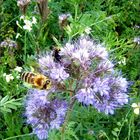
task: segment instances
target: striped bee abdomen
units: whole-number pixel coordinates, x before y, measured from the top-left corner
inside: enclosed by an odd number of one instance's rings
[[[30,84],[33,84],[34,80],[35,74],[30,72],[24,72],[23,74],[22,72],[21,78],[22,80]]]
[[[40,89],[46,89],[47,90],[51,88],[51,84],[52,84],[50,79],[48,77],[41,74],[36,74],[29,72],[24,72],[23,74],[22,72],[21,79],[25,82],[26,82],[30,84],[34,87]]]

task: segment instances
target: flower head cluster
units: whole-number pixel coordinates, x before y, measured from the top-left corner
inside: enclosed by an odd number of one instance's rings
[[[102,45],[97,43],[86,36],[81,36],[76,42],[72,43],[68,43],[62,48],[56,52],[53,51],[39,57],[38,61],[40,68],[40,72],[46,76],[49,77],[52,84],[52,89],[48,90],[38,90],[34,89],[30,90],[30,94],[27,99],[26,104],[26,112],[25,114],[27,118],[27,123],[32,125],[33,131],[40,139],[44,139],[48,137],[48,131],[54,128],[58,129],[64,121],[65,114],[67,109],[67,105],[65,101],[61,101],[56,99],[54,100],[48,100],[48,94],[60,92],[64,93],[68,92],[72,92],[72,99],[76,98],[78,102],[87,105],[91,105],[96,108],[100,112],[104,112],[107,114],[113,114],[115,109],[122,106],[128,102],[128,98],[127,91],[128,83],[125,78],[122,77],[118,72],[114,70],[114,65],[109,59],[109,55],[106,48]],[[57,58],[57,62],[56,60],[55,56]]]
[[[17,43],[14,41],[8,38],[6,39],[0,43],[0,47],[3,47],[11,49],[16,48],[17,48]]]
[[[102,45],[97,43],[86,36],[82,36],[74,43],[67,43],[63,49],[62,47],[60,52],[61,60],[60,62],[55,62],[51,53],[46,54],[46,56],[41,57],[39,60],[40,67],[43,73],[47,75],[52,79],[55,81],[59,82],[63,82],[67,79],[73,79],[74,82],[77,83],[75,88],[74,91],[76,91],[74,94],[78,101],[87,105],[93,105],[97,110],[101,112],[105,112],[107,114],[113,114],[115,109],[127,103],[128,103],[128,96],[126,92],[127,92],[128,83],[125,78],[122,77],[118,72],[114,70],[114,66],[113,64],[109,59],[109,55],[106,48]]]
[[[58,18],[59,19],[59,23],[60,27],[63,27],[67,25],[67,21],[70,16],[71,18],[71,14],[67,13],[63,14],[60,14]]]
[[[55,82],[64,82],[64,80],[66,80],[69,76],[69,75],[66,71],[64,65],[61,63],[59,63],[55,62],[54,57],[53,59],[52,53],[49,53],[47,54],[39,59],[40,68],[42,71],[42,73],[48,76]]]
[[[37,135],[39,139],[45,139],[49,136],[48,135],[49,130],[54,129],[58,129],[60,126],[64,121],[65,114],[67,109],[67,104],[65,101],[61,101],[56,99],[51,101],[48,100],[47,97],[49,93],[49,92],[42,90],[33,89],[28,92],[30,93],[25,103],[26,105],[26,110],[25,115],[27,118],[27,123],[31,125],[33,128],[33,133]]]

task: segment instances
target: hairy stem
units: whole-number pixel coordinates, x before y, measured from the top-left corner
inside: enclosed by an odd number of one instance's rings
[[[76,100],[74,96],[73,98],[71,98],[68,111],[66,115],[65,121],[62,127],[61,131],[62,135],[61,136],[61,140],[62,140],[66,139],[64,137],[64,133],[68,122],[72,111],[74,106],[75,100]]]

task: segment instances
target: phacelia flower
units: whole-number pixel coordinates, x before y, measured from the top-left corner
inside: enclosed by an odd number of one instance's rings
[[[93,105],[97,110],[101,112],[105,112],[107,114],[113,114],[115,109],[124,105],[128,103],[128,97],[127,92],[128,84],[127,80],[120,75],[119,72],[115,71],[114,66],[114,65],[109,59],[109,54],[107,50],[103,45],[99,44],[93,40],[86,36],[81,36],[76,42],[72,43],[68,43],[60,50],[59,54],[61,57],[61,61],[59,62],[55,62],[51,52],[47,54],[39,59],[40,68],[44,74],[48,75],[55,83],[64,82],[67,80],[72,79],[77,82],[77,86],[75,87],[74,91],[76,91],[75,96],[79,102],[88,105]]]
[[[115,109],[127,103],[128,103],[128,97],[127,93],[128,83],[125,78],[119,75],[119,73],[114,70],[114,66],[112,62],[109,59],[109,55],[106,48],[102,45],[97,43],[93,40],[92,41],[89,37],[81,36],[74,44],[72,43],[67,43],[65,47],[60,51],[60,55],[62,56],[63,60],[62,60],[64,67],[68,65],[66,63],[67,61],[69,65],[68,67],[72,69],[70,70],[69,71],[69,75],[72,76],[76,76],[76,78],[80,80],[78,80],[78,88],[77,92],[75,96],[79,102],[83,103],[87,105],[91,104],[92,105],[99,111],[101,112],[105,112],[107,114],[113,114]]]
[[[8,38],[6,39],[0,43],[0,47],[9,48],[10,49],[17,48],[17,43],[15,41]]]
[[[72,15],[68,13],[65,14],[60,14],[59,17],[59,23],[61,23],[65,21],[66,19],[67,21],[67,17],[68,18]]]
[[[40,69],[43,71],[41,72],[49,76],[52,80],[60,82],[61,81],[62,81],[66,80],[69,76],[69,74],[67,73],[63,64],[55,62],[53,56],[52,58],[51,52],[50,54],[45,54],[47,55],[39,58]]]
[[[87,36],[81,36],[77,41],[73,42],[66,43],[66,45],[62,48],[60,50],[58,55],[60,55],[60,61],[55,61],[52,51],[41,56],[38,61],[40,68],[41,73],[45,75],[50,78],[54,87],[55,92],[59,91],[65,92],[70,90],[66,87],[72,87],[74,92],[73,94],[77,101],[86,105],[91,105],[95,108],[100,112],[104,112],[107,114],[113,114],[116,109],[128,103],[128,93],[127,95],[128,84],[127,80],[121,76],[119,72],[114,69],[114,65],[109,58],[109,54],[106,48],[101,44],[99,44],[95,41],[91,39]],[[65,86],[66,79],[68,84],[74,84],[71,86]]]
[[[59,128],[62,124],[64,122],[64,118],[67,110],[67,104],[65,101],[57,100],[57,99],[49,101],[47,98],[48,94],[52,91],[48,91],[33,89],[32,88],[29,92],[29,94],[25,102],[26,108],[25,116],[27,117],[27,123],[31,125],[33,129],[33,133],[36,134],[39,139],[46,139],[48,136],[48,132],[52,129],[59,129]]]
[[[68,18],[71,17],[71,14],[67,13],[65,14],[60,14],[58,18],[59,20],[59,24],[61,28],[62,26],[62,28],[66,26],[68,24],[67,21],[68,23]]]
[[[55,80],[59,81],[59,82],[64,80],[68,78],[69,76],[69,74],[63,69],[65,68],[59,65],[58,67],[54,67],[54,68],[50,70],[50,77]]]
[[[104,60],[106,60],[108,58],[108,54],[105,47],[102,46],[97,44],[94,40],[93,42],[89,37],[87,37],[84,36],[79,39],[74,44],[68,43],[66,45],[62,50],[60,53],[61,56],[62,54],[62,57],[68,60],[75,62],[75,63],[80,65],[85,69],[87,69],[92,63],[93,59]]]

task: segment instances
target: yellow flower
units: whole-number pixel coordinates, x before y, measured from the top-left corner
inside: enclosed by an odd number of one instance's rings
[[[134,109],[134,113],[138,115],[140,114],[140,101],[139,103],[135,104],[137,103],[134,103],[131,105]]]

